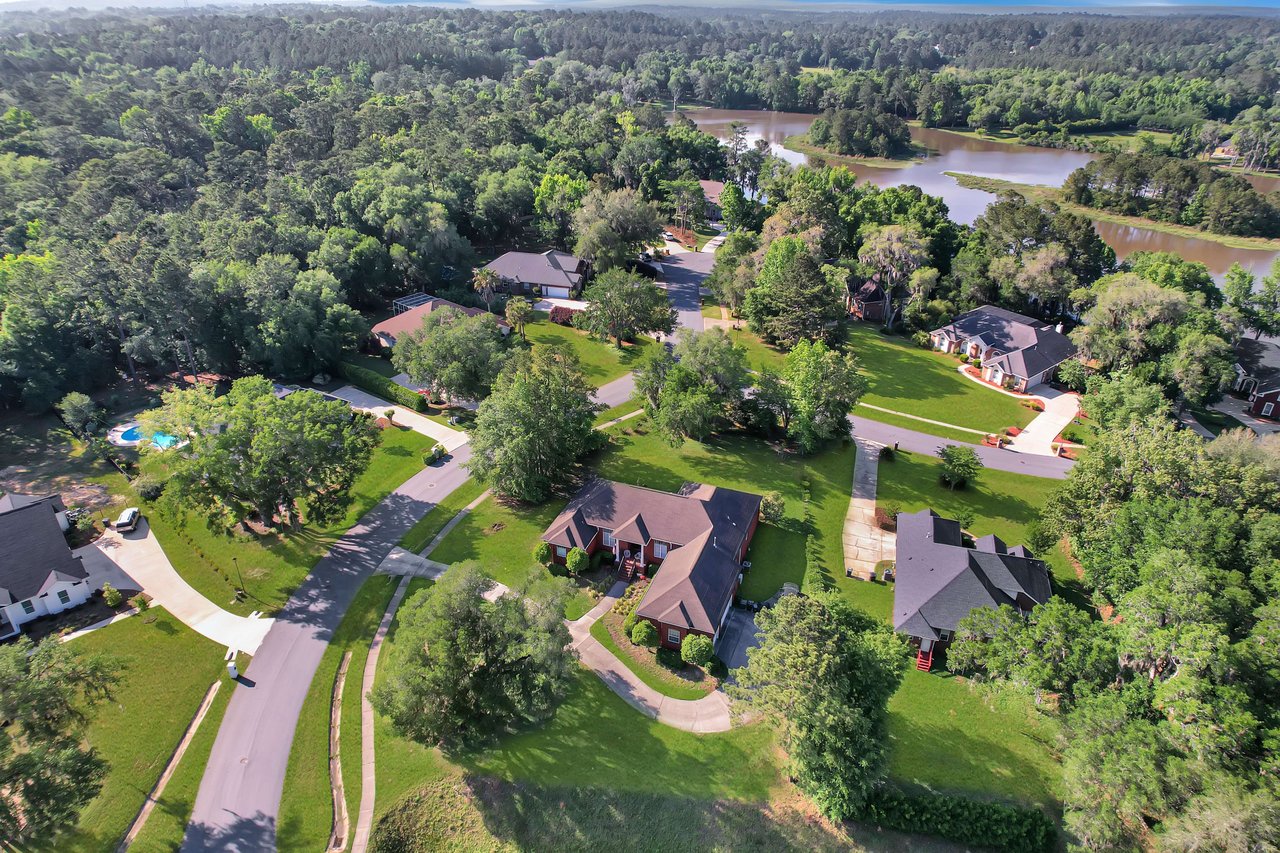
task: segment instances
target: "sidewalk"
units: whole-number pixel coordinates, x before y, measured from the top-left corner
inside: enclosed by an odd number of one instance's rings
[[[255,654],[275,619],[238,616],[220,608],[193,588],[177,573],[145,520],[139,530],[128,535],[109,530],[92,545],[77,550],[91,576],[106,575],[108,580],[122,572],[152,598],[153,604],[162,606],[182,622],[200,634],[218,643],[251,655]]]
[[[876,564],[882,560],[896,559],[896,534],[879,528],[875,521],[875,514],[879,453],[882,445],[860,438],[855,438],[856,454],[851,498],[842,533],[846,573],[852,570],[853,576],[865,579],[874,577]]]
[[[389,408],[395,411],[394,422],[400,425],[405,426],[442,444],[448,452],[452,452],[469,440],[466,433],[452,429],[407,408],[390,402],[348,384],[330,392],[334,396],[350,404],[352,408],[382,417]]]

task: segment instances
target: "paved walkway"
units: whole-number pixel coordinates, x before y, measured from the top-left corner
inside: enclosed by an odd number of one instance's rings
[[[237,616],[211,602],[184,580],[173,567],[145,519],[136,532],[122,534],[110,529],[93,544],[76,550],[96,585],[106,580],[118,589],[137,588],[147,593],[155,604],[162,606],[180,621],[200,634],[220,644],[252,655],[256,653],[275,620],[267,618]],[[123,576],[134,583],[122,583]]]
[[[618,582],[596,606],[581,618],[568,624],[573,646],[581,661],[596,673],[609,688],[634,708],[649,717],[669,726],[694,733],[727,732],[733,724],[728,697],[719,689],[698,700],[680,700],[665,696],[644,683],[614,655],[590,635],[591,625],[611,609],[626,588],[626,583]]]
[[[288,760],[299,714],[318,666],[331,637],[362,583],[371,575],[388,551],[415,522],[468,478],[462,465],[470,456],[470,447],[463,445],[445,464],[426,468],[400,486],[362,518],[338,540],[290,598],[233,693],[206,766],[182,849],[186,851],[254,851],[275,849],[278,816]]]
[[[856,452],[851,499],[844,524],[842,536],[846,573],[867,580],[874,578],[876,565],[879,561],[896,559],[896,534],[882,529],[875,523],[875,514],[879,452],[884,445],[862,438],[855,438]]]
[[[1035,395],[1044,405],[1044,411],[1038,414],[1025,429],[1011,440],[1009,448],[1016,452],[1050,456],[1056,456],[1052,446],[1058,440],[1058,436],[1069,426],[1080,413],[1080,399],[1078,395],[1046,387]]]
[[[407,408],[390,402],[353,386],[347,385],[329,393],[349,403],[353,409],[370,413],[380,417],[389,409],[395,410],[394,423],[405,426],[442,444],[448,452],[452,452],[469,441],[465,432],[452,429]]]

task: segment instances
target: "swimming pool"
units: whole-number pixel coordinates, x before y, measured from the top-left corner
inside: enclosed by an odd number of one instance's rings
[[[148,439],[140,424],[134,423],[119,433],[117,443],[123,446],[137,446]],[[162,432],[157,431],[149,437],[150,443],[160,450],[167,450],[179,444],[178,437]]]

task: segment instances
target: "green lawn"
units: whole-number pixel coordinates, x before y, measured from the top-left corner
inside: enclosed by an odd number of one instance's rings
[[[270,613],[277,610],[331,545],[365,513],[422,467],[422,454],[433,442],[425,436],[403,427],[381,431],[381,440],[369,467],[353,486],[353,502],[342,520],[323,528],[308,526],[297,532],[264,537],[236,536],[210,530],[198,512],[177,517],[163,499],[155,504],[143,501],[116,475],[112,489],[145,509],[152,529],[177,571],[200,593],[226,609],[244,616],[255,609]],[[163,454],[153,454],[143,462],[144,469],[163,477]],[[234,599],[238,568],[243,577],[248,596],[243,602]]]
[[[639,411],[644,408],[643,404],[629,400],[604,411],[597,415],[595,419],[595,424],[599,426],[629,414]]]
[[[624,638],[615,641],[606,622],[612,614],[606,614],[591,626],[590,634],[613,654],[645,684],[664,695],[680,700],[694,700],[702,698],[714,689],[715,682],[710,680],[699,683],[683,679],[660,665],[654,658],[653,651],[637,647]]]
[[[469,479],[457,488],[419,520],[400,540],[400,546],[415,553],[419,553],[452,518],[485,491],[484,486],[475,479]]]
[[[713,302],[701,304],[701,315],[705,318],[718,319],[722,319],[722,309],[720,305]]]
[[[222,647],[186,628],[166,611],[155,608],[72,641],[72,648],[79,652],[108,654],[120,662],[114,697],[91,710],[86,739],[110,765],[100,794],[84,808],[75,829],[35,849],[64,852],[112,850],[128,829],[182,737],[212,682],[225,675]],[[171,789],[166,795],[166,802],[181,794]],[[154,817],[164,811],[163,806],[152,813]]]
[[[1190,414],[1202,425],[1216,436],[1226,430],[1244,427],[1247,428],[1245,424],[1228,414],[1215,409],[1202,407],[1191,407]]]
[[[599,387],[637,368],[655,342],[647,338],[640,338],[636,343],[625,345],[625,350],[620,350],[610,342],[601,342],[574,328],[551,323],[546,312],[534,312],[538,319],[528,324],[526,330],[527,339],[534,344],[557,344],[567,346],[577,354],[584,376],[590,384]]]
[[[332,792],[329,767],[329,744],[331,699],[337,673],[345,652],[351,652],[343,695],[341,758],[348,812],[354,826],[359,803],[361,774],[360,731],[361,686],[369,645],[399,580],[386,576],[373,576],[363,584],[326,649],[301,710],[290,755],[281,806],[277,841],[279,851],[311,851],[324,849],[330,836],[333,821]]]
[[[910,669],[899,691],[890,700],[891,779],[906,787],[919,787],[1054,808],[1061,769],[1052,757],[1058,730],[1055,719],[1037,712],[1028,697],[972,684],[964,679],[937,672],[927,674]]]
[[[760,524],[746,558],[753,564],[746,573],[740,595],[748,600],[766,600],[787,581],[801,583],[805,570],[804,491],[807,480],[815,534],[821,546],[825,571],[832,576],[843,576],[843,548],[840,537],[850,498],[854,453],[853,444],[836,446],[807,459],[779,451],[758,439],[737,435],[714,436],[706,442],[686,441],[680,448],[672,449],[650,426],[647,418],[638,418],[610,428],[611,443],[594,465],[601,476],[612,480],[673,492],[686,482],[700,482],[762,494],[772,491],[781,492],[786,502],[786,518],[782,526]]]
[[[894,411],[994,433],[1011,426],[1024,427],[1036,415],[1014,398],[960,376],[957,370],[959,362],[951,356],[918,347],[902,337],[882,335],[873,324],[855,323],[849,327],[848,344],[857,357],[868,379],[869,387],[863,401]],[[860,406],[856,414],[873,419],[880,419],[881,413]],[[932,432],[931,425],[915,422],[917,431]]]
[[[234,685],[228,680],[224,680],[202,723],[144,826],[129,849],[138,853],[172,853],[179,850],[193,809],[196,796],[220,725],[234,691]],[[237,660],[242,672],[249,660],[247,655],[241,654]]]
[[[981,442],[983,435],[958,429],[953,429],[923,422],[914,418],[869,409],[863,405],[854,410],[857,417],[932,435],[954,442],[977,444]]]

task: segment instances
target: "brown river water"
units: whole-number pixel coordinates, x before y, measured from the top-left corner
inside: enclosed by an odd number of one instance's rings
[[[854,163],[849,166],[855,174],[881,187],[914,184],[925,192],[943,198],[954,220],[970,225],[994,198],[992,194],[960,186],[946,171],[970,174],[1016,182],[1060,187],[1070,173],[1094,158],[1088,153],[1034,147],[977,139],[941,130],[912,127],[912,139],[930,149],[924,160],[896,168],[883,168]],[[1210,240],[1178,236],[1148,229],[1099,221],[1094,228],[1122,259],[1139,250],[1170,251],[1188,260],[1203,262],[1218,280],[1236,260],[1260,278],[1267,273],[1280,252],[1232,248]],[[707,109],[685,113],[704,131],[724,140],[730,135],[730,124],[736,120],[746,125],[748,143],[762,138],[768,141],[774,154],[792,165],[806,164],[809,156],[783,147],[785,137],[805,133],[815,116],[809,114],[739,110]],[[1280,178],[1261,177],[1249,179],[1263,192],[1280,187]]]

